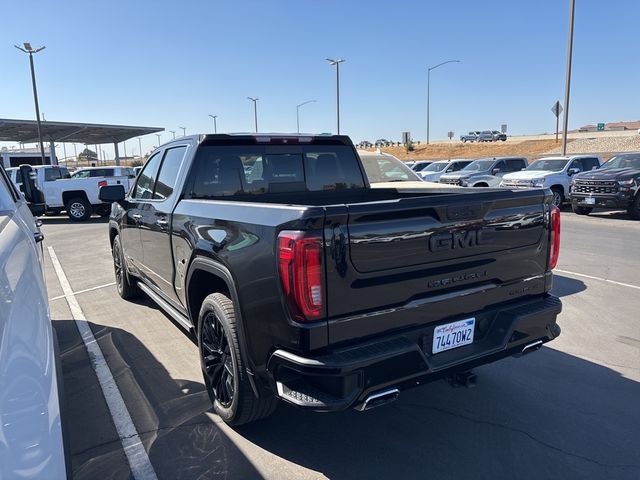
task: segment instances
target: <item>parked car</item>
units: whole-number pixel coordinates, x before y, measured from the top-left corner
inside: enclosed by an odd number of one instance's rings
[[[99,189],[106,185],[123,185],[125,189],[129,188],[132,175],[120,176],[92,177],[88,174],[84,177],[71,177],[66,167],[60,167],[56,165],[33,166],[36,177],[36,183],[44,193],[46,205],[46,212],[55,216],[65,211],[71,220],[80,222],[88,220],[94,212],[103,217],[108,216],[110,205],[100,201],[98,195]],[[23,181],[18,168],[11,168],[7,170],[16,185],[20,185]]]
[[[143,291],[181,325],[195,334],[205,386],[217,414],[228,424],[248,423],[271,414],[279,401],[315,411],[366,410],[394,401],[401,391],[445,375],[458,384],[470,384],[474,378],[469,368],[505,357],[530,353],[561,334],[556,321],[562,303],[550,294],[552,273],[559,252],[560,215],[548,194],[454,188],[448,191],[409,193],[391,188],[370,188],[362,163],[348,137],[279,135],[217,135],[188,136],[170,142],[155,150],[128,195],[122,186],[106,186],[99,192],[103,201],[113,201],[108,233],[113,253],[117,290],[125,300]],[[516,220],[534,217],[529,229],[522,229]],[[243,171],[246,163],[255,165],[249,178]]]
[[[500,187],[515,189],[526,188],[549,188],[553,192],[553,204],[560,207],[568,197],[570,184],[572,176],[578,173],[592,170],[599,167],[602,163],[600,157],[591,155],[576,155],[565,157],[547,157],[539,159],[532,163],[524,170],[504,175]]]
[[[491,131],[493,138],[494,141],[506,141],[507,139],[507,134],[496,130]]]
[[[460,139],[463,143],[470,142],[478,141],[480,135],[480,131],[472,131],[462,135],[461,134]]]
[[[135,166],[137,167],[133,167],[134,175],[136,178],[142,169],[142,166]]]
[[[500,158],[490,158],[475,160],[461,170],[451,173],[446,173],[441,176],[439,180],[442,183],[467,187],[498,187],[504,175],[508,173],[519,171],[527,167],[527,159],[523,157],[502,157]]]
[[[22,195],[6,174],[4,168],[0,167],[0,263],[0,289],[2,296],[0,303],[0,479],[42,478],[65,479],[67,475],[60,403],[62,380],[56,339],[49,315],[47,290],[43,276],[42,247],[43,234],[29,209],[29,203],[39,201],[31,195],[37,189],[32,179],[26,179]]]
[[[71,174],[71,178],[84,178],[107,177],[124,177],[135,178],[135,172],[132,167],[105,166],[103,167],[88,167],[79,169]]]
[[[418,161],[414,161],[412,165],[408,165],[408,161],[406,166],[410,166],[410,168],[416,172],[420,172],[434,162],[432,161],[434,160],[422,160]]]
[[[640,152],[618,154],[602,165],[599,169],[585,172],[574,175],[571,184],[570,199],[573,211],[578,214],[587,215],[595,208],[611,210],[616,209],[625,209],[633,219],[640,220]]]
[[[495,140],[492,131],[481,131],[477,139],[478,142],[492,142]]]
[[[357,151],[364,169],[365,175],[369,183],[371,188],[390,188],[399,189],[404,191],[417,189],[420,190],[440,188],[440,184],[436,183],[423,181],[419,176],[402,161],[390,154],[379,152]]]
[[[474,160],[466,159],[454,159],[452,160],[443,160],[434,162],[422,170],[418,174],[424,181],[439,182],[440,177],[444,174],[458,171],[470,164]]]

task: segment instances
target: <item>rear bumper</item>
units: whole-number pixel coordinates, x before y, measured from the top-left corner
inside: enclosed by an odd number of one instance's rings
[[[550,295],[532,300],[521,301],[487,309],[477,313],[474,343],[433,355],[431,349],[435,324],[333,351],[316,357],[306,357],[280,349],[271,355],[267,366],[275,384],[275,389],[281,399],[297,406],[318,411],[335,411],[359,406],[372,394],[387,388],[406,389],[509,356],[521,354],[526,347],[535,344],[528,352],[557,337],[560,333],[560,328],[556,323],[556,318],[562,307],[559,299]],[[442,324],[460,319],[452,317],[437,323]]]
[[[634,197],[632,190],[622,190],[614,194],[607,195],[605,194],[596,194],[570,193],[570,200],[573,206],[584,207],[589,207],[605,209],[626,209],[632,204]],[[595,203],[587,203],[586,198],[593,198]]]

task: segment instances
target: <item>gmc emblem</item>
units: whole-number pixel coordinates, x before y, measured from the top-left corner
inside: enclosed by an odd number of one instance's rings
[[[456,249],[470,248],[486,244],[488,240],[482,230],[471,230],[467,231],[448,233],[434,234],[429,237],[429,250],[432,252],[438,252]]]

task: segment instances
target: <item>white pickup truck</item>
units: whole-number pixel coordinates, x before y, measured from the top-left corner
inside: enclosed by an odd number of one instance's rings
[[[32,167],[36,177],[37,186],[44,192],[47,213],[58,214],[64,209],[71,220],[80,222],[85,221],[94,213],[103,216],[108,216],[110,211],[110,204],[101,202],[98,195],[101,187],[107,185],[123,185],[127,192],[134,177],[132,169],[124,167],[96,167],[81,169],[72,176],[66,167],[50,165]],[[20,188],[22,180],[19,168],[10,168],[6,170],[12,181]]]

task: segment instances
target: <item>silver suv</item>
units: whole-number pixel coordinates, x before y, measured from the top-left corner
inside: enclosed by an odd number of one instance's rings
[[[527,159],[523,157],[505,157],[503,158],[488,158],[476,160],[471,163],[458,172],[443,174],[440,178],[440,183],[468,187],[498,187],[500,184],[504,175],[513,172],[517,172],[527,167]]]

